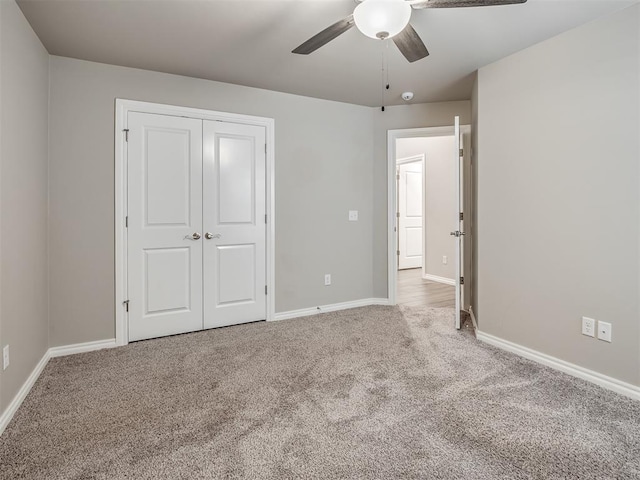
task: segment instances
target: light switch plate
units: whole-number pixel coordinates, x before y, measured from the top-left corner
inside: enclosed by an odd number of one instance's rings
[[[349,221],[358,221],[358,211],[356,210],[350,210],[349,213]]]

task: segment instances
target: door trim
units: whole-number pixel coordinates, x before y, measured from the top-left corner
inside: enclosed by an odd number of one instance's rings
[[[127,279],[127,240],[125,222],[127,211],[127,151],[124,132],[128,127],[128,112],[134,112],[194,118],[204,120],[220,121],[265,127],[266,141],[266,210],[267,214],[266,235],[266,321],[274,320],[275,314],[275,197],[275,120],[268,118],[185,107],[121,99],[116,99],[115,104],[115,266],[115,338],[117,346],[128,345],[128,315],[125,304],[128,290]]]
[[[402,138],[430,137],[441,136],[453,136],[455,133],[453,125],[448,126],[388,130],[387,135],[387,248],[388,288],[389,305],[396,305],[397,281],[398,274],[397,270],[398,264],[397,253],[397,233],[393,231],[396,224],[397,201],[396,174],[396,140]],[[470,125],[461,125],[459,130],[463,133],[468,134],[472,131]]]

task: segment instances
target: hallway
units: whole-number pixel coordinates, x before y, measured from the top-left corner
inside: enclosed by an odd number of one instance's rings
[[[422,278],[422,268],[398,270],[397,297],[397,302],[399,305],[414,306],[426,306],[439,308],[448,307],[455,307],[455,287],[453,286],[427,280]]]

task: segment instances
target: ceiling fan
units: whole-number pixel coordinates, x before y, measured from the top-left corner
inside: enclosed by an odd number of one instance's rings
[[[528,0],[355,0],[358,4],[352,14],[330,26],[297,47],[292,53],[307,55],[311,53],[347,31],[355,25],[363,34],[372,38],[383,39],[392,38],[396,46],[409,62],[414,62],[429,55],[427,48],[409,22],[413,9],[474,7],[517,4],[523,4]]]

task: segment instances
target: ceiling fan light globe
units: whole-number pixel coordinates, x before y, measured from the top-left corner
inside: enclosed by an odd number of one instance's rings
[[[364,35],[374,39],[383,38],[390,38],[398,34],[405,28],[409,21],[411,16],[411,8],[410,3],[404,0],[365,0],[356,6],[353,14],[355,25]]]

